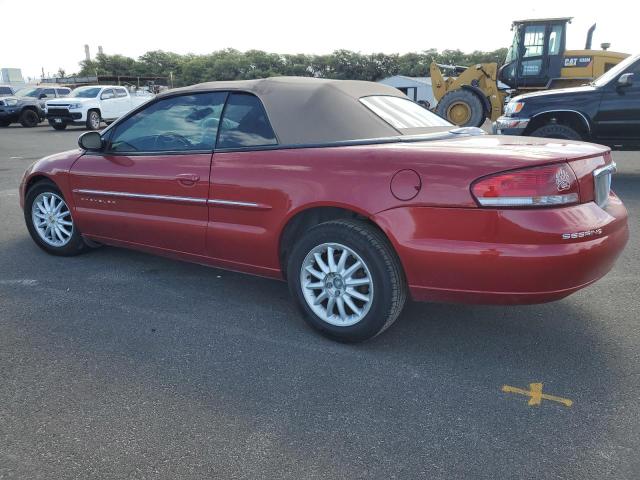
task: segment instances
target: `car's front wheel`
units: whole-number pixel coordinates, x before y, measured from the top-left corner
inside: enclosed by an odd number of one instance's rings
[[[377,335],[390,326],[400,314],[406,299],[406,286],[403,273],[397,256],[384,236],[375,228],[363,222],[350,220],[335,220],[318,225],[309,230],[298,242],[291,253],[288,263],[287,274],[290,289],[304,313],[309,324],[331,338],[341,341],[352,342],[364,341]]]
[[[38,113],[33,110],[29,109],[25,109],[20,115],[19,120],[22,126],[28,128],[32,128],[37,126],[40,121],[40,116],[39,118]]]
[[[97,130],[100,128],[101,118],[99,112],[95,110],[88,111],[86,123],[86,128],[90,130]]]
[[[56,123],[52,121],[49,121],[49,125],[56,130],[64,130],[67,128],[67,124],[65,123]]]
[[[566,125],[553,123],[542,126],[534,131],[529,135],[536,137],[540,137],[571,140],[582,140],[581,134],[572,128]]]
[[[76,255],[85,250],[86,246],[75,224],[70,210],[60,190],[52,183],[48,181],[43,181],[34,185],[27,193],[25,201],[24,215],[29,233],[37,245],[47,252],[55,255],[66,256]]]

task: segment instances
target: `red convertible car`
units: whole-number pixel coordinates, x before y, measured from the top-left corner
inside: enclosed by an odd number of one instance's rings
[[[377,83],[284,77],[248,81],[207,83],[167,92],[139,107],[101,132],[87,132],[80,137],[78,149],[43,158],[28,169],[19,190],[29,234],[42,249],[56,255],[74,255],[100,244],[128,247],[209,265],[288,281],[291,292],[312,326],[341,341],[362,341],[384,331],[398,316],[407,300],[510,304],[535,303],[560,299],[594,282],[610,270],[628,240],[627,213],[620,199],[609,189],[614,168],[609,149],[598,145],[561,140],[483,135],[478,129],[457,129],[392,88]]]

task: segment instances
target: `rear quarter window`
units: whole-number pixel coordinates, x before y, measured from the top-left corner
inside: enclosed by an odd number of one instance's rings
[[[452,126],[449,122],[421,106],[406,98],[381,95],[362,97],[359,101],[374,113],[393,127],[399,130],[407,130],[415,128],[434,127],[441,127]]]
[[[267,115],[261,102],[256,96],[246,93],[231,93],[228,100],[224,111],[216,147],[221,149],[230,148],[245,148],[262,146],[277,145],[277,140],[275,134],[271,127]]]

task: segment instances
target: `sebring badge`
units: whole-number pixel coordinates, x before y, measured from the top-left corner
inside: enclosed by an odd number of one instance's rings
[[[555,175],[555,180],[557,188],[559,192],[569,189],[571,184],[571,178],[564,167],[558,169]]]
[[[562,240],[575,239],[589,237],[603,234],[602,233],[602,228],[599,228],[590,230],[571,233],[562,233]]]

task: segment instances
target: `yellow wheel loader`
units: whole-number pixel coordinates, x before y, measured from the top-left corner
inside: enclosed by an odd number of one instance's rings
[[[566,40],[566,27],[572,17],[514,21],[512,25],[514,36],[503,66],[499,68],[497,63],[478,64],[471,67],[446,66],[432,63],[430,69],[434,98],[438,103],[435,110],[439,115],[460,126],[481,126],[487,118],[495,121],[502,113],[506,97],[532,91],[568,87],[584,84],[598,77],[628,56],[627,54],[608,51],[609,44],[602,44],[603,50],[591,50],[591,42],[595,24],[589,29],[584,50],[565,50]],[[444,77],[442,69],[450,69],[451,76]]]

